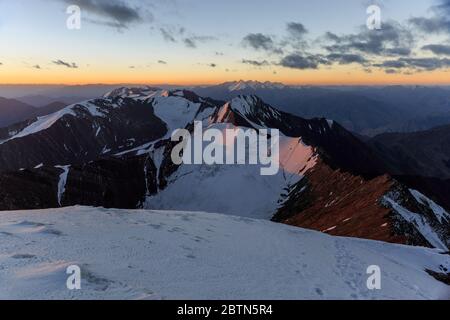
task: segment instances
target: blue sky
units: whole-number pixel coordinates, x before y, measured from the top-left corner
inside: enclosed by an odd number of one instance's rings
[[[390,56],[375,57],[372,52],[358,52],[343,45],[345,41],[369,41],[359,34],[367,19],[366,9],[371,3],[381,6],[383,22],[404,24],[400,28],[410,29],[409,19],[416,17],[433,17],[437,14],[429,8],[447,2],[436,0],[411,1],[401,0],[347,0],[343,1],[325,0],[308,1],[296,0],[226,0],[164,0],[130,1],[112,0],[0,0],[0,36],[2,43],[0,54],[0,83],[119,82],[136,82],[209,83],[241,78],[303,83],[310,79],[318,83],[357,73],[370,83],[370,73],[378,82],[382,76],[400,81],[413,73],[420,78],[431,78],[429,74],[446,71],[449,65],[440,54],[439,68],[423,66],[423,61],[402,60],[405,66],[396,65],[397,69],[381,67],[383,60],[405,58]],[[434,34],[419,33],[415,39],[416,49],[428,45],[447,45],[449,36],[440,32]],[[78,4],[82,11],[82,23],[80,31],[66,29],[67,7],[71,4]],[[339,54],[354,59],[349,63],[343,63],[342,57],[331,57],[332,50],[323,48],[331,41],[323,38],[327,31],[340,37]],[[290,23],[302,25],[307,31],[294,46],[286,26]],[[408,58],[432,57],[425,52],[414,51]],[[385,42],[391,49],[405,45]],[[352,34],[352,40],[344,37]],[[360,56],[355,63],[355,55]]]

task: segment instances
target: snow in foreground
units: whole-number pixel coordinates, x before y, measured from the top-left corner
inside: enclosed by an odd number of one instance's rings
[[[341,299],[450,299],[450,287],[429,276],[424,269],[439,271],[439,267],[450,268],[450,256],[434,250],[396,245],[364,240],[333,237],[316,232],[260,220],[205,213],[94,209],[85,206],[50,210],[0,212],[0,298],[51,299],[91,299],[96,298],[129,299]],[[82,290],[70,292],[66,287],[66,267],[75,264],[82,268]],[[382,272],[381,290],[368,291],[366,270],[369,265],[378,265]]]

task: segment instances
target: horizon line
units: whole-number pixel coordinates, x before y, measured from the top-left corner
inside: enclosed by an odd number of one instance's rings
[[[361,87],[368,86],[375,87],[398,86],[422,86],[426,87],[439,86],[441,87],[450,86],[450,82],[446,83],[423,83],[419,82],[415,83],[398,83],[394,82],[380,83],[325,83],[321,84],[317,83],[287,83],[276,81],[241,80],[235,80],[233,81],[226,81],[222,82],[190,84],[168,83],[144,83],[122,82],[115,83],[99,82],[77,83],[0,83],[0,86],[63,86],[67,87],[74,86],[137,86],[170,86],[183,87],[190,86],[194,87],[203,86],[213,86],[242,81],[245,82],[251,82],[281,84],[285,86],[322,87]]]

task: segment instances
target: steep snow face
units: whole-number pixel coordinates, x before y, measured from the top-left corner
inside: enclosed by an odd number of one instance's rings
[[[258,97],[254,96],[240,96],[233,99],[229,102],[229,107],[243,117],[247,121],[251,124],[256,127],[264,127],[265,125],[264,121],[270,119],[281,120],[281,115],[279,111],[263,103]],[[257,121],[258,123],[254,122]]]
[[[440,223],[446,222],[450,222],[450,214],[446,212],[446,210],[424,195],[418,191],[416,190],[410,189],[411,194],[412,194],[417,201],[422,204],[429,207],[433,212]]]
[[[416,190],[410,190],[410,192],[419,203],[429,208],[432,215],[431,216],[414,212],[406,208],[400,204],[399,198],[394,192],[383,197],[384,202],[396,212],[406,221],[414,226],[417,230],[433,247],[445,250],[449,250],[448,236],[444,235],[449,232],[449,214],[441,207]]]
[[[303,144],[300,138],[291,138],[280,135],[279,164],[280,168],[277,174],[272,176],[261,176],[261,167],[267,167],[260,164],[255,165],[247,164],[240,165],[236,164],[220,164],[210,165],[204,164],[200,165],[182,164],[175,173],[168,177],[168,186],[157,194],[147,198],[144,207],[148,209],[204,211],[238,215],[255,218],[270,219],[289,192],[292,186],[303,178],[305,172],[316,165],[317,157],[312,148]],[[211,124],[208,129],[228,130],[249,129],[236,127],[231,124]],[[218,146],[224,149],[224,158],[235,145],[226,140],[224,145]],[[257,154],[258,150],[255,146],[247,146],[246,153],[246,160],[250,151]],[[204,150],[207,143],[204,143]]]
[[[426,269],[439,272],[444,268],[450,269],[450,257],[435,250],[396,245],[364,240],[333,237],[316,232],[260,220],[206,213],[117,210],[83,207],[71,207],[51,210],[0,212],[0,284],[0,299],[446,299],[450,298],[450,288],[427,274]],[[66,290],[66,270],[69,265],[77,265],[82,269],[81,290]],[[369,290],[366,285],[369,275],[365,273],[372,264],[381,268],[381,290]]]
[[[183,97],[175,96],[171,96],[167,97],[163,96],[154,97],[153,105],[154,111],[156,116],[166,123],[168,129],[168,133],[166,137],[170,137],[173,131],[178,129],[182,129],[186,127],[186,125],[193,121],[201,105],[200,103],[193,103]]]

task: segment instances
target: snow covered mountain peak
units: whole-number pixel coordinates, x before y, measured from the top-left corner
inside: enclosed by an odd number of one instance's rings
[[[129,98],[146,96],[153,93],[158,92],[164,91],[164,90],[147,86],[143,86],[141,87],[121,87],[113,90],[105,94],[104,94],[103,98],[110,99],[119,98],[117,97],[125,98]]]
[[[238,80],[240,81],[230,82],[224,83],[223,85],[227,87],[230,92],[243,90],[250,89],[256,90],[257,89],[282,89],[286,87],[285,85],[281,83],[269,82],[270,81],[262,82],[255,81],[249,80],[251,81]]]
[[[279,111],[265,103],[256,95],[239,95],[238,97],[234,98],[221,107],[213,118],[213,122],[221,123],[230,122],[242,126],[252,127],[256,129],[266,128],[274,128],[278,127],[273,125],[279,122],[282,117]]]

